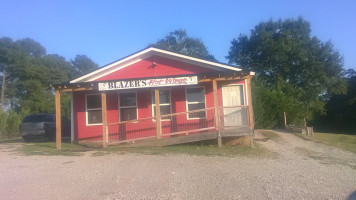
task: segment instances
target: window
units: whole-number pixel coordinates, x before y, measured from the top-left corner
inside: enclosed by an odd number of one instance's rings
[[[125,93],[120,93],[119,96],[119,103],[120,111],[119,113],[120,117],[120,121],[127,121],[137,119],[137,103],[136,92],[129,92]]]
[[[23,123],[27,123],[27,122],[31,123],[40,122],[55,122],[55,115],[53,114],[32,114],[34,115],[29,115],[24,118],[22,122]]]
[[[86,104],[87,120],[87,124],[90,125],[97,124],[101,124],[102,122],[102,118],[101,99],[101,95],[97,94],[94,95],[90,94],[91,95],[86,95]]]
[[[159,90],[160,108],[160,114],[163,115],[171,114],[171,107],[170,90]],[[153,91],[152,94],[152,106],[153,112],[152,110],[153,116],[156,116],[156,112],[155,97],[155,91]],[[165,117],[162,117],[162,120],[169,120],[172,118],[169,116]]]
[[[186,88],[186,93],[187,111],[192,111],[201,109],[205,109],[205,91],[204,87],[196,87],[192,88]],[[192,113],[189,113],[187,116],[188,119],[199,119],[206,118],[206,112],[204,111],[200,112]]]

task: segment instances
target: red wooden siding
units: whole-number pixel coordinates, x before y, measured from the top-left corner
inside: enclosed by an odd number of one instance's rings
[[[74,112],[74,119],[75,127],[74,125],[75,140],[86,138],[87,139],[102,139],[102,125],[86,125],[86,113],[85,94],[96,94],[92,92],[74,92],[73,96]],[[108,123],[117,122],[118,120],[118,99],[117,92],[107,92],[107,119]]]
[[[97,79],[95,81],[111,80],[122,79],[131,79],[138,78],[155,77],[164,76],[185,75],[189,75],[193,74],[202,73],[215,72],[209,69],[198,66],[177,61],[161,57],[155,56],[150,57],[142,60],[129,66],[119,70]],[[154,61],[157,65],[153,68],[151,67]]]
[[[102,125],[86,125],[86,114],[85,95],[93,92],[84,91],[82,92],[73,92],[75,140],[87,139],[100,140],[102,139]],[[124,126],[117,126],[117,128],[109,128],[109,139],[112,140],[124,139],[133,139],[138,137],[151,136],[155,136],[155,122],[152,119],[137,123],[130,123]],[[180,115],[176,117],[173,117],[171,121],[162,121],[162,133],[167,133],[180,131],[184,128],[189,127],[189,129],[195,129],[202,128],[202,126],[214,126],[214,116],[212,112],[207,112],[207,120],[194,119],[188,120],[186,115]],[[137,89],[137,96],[138,118],[152,117],[152,89]],[[186,100],[185,87],[170,87],[171,95],[171,105],[172,113],[186,112]],[[119,118],[118,97],[119,91],[111,91],[107,93],[107,117],[108,123],[118,122]],[[214,100],[213,96],[212,83],[206,82],[208,83],[200,83],[199,86],[205,86],[206,108],[214,107]],[[243,80],[238,82],[233,81],[222,83],[218,82],[218,98],[219,106],[222,106],[222,85],[234,83],[245,85]],[[244,88],[245,104],[246,100],[245,86]],[[169,89],[168,87],[161,89]]]

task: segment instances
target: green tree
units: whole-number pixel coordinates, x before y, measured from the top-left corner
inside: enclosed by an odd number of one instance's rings
[[[331,131],[329,130],[335,131],[350,132],[355,134],[356,128],[356,114],[355,116],[356,110],[356,72],[351,69],[345,71],[345,79],[347,82],[347,94],[341,94],[333,95],[327,103],[325,107],[326,109],[326,115],[318,117],[317,119],[313,121],[313,124],[318,126],[320,130],[327,131]]]
[[[46,54],[46,50],[41,44],[34,40],[29,38],[24,38],[26,39],[21,39],[16,41],[15,43],[25,52],[30,56],[33,57],[41,57],[45,55]]]
[[[62,56],[54,54],[46,54],[46,49],[39,43],[31,39],[27,38],[15,41],[8,37],[4,37],[0,39],[0,72],[6,71],[5,96],[8,103],[7,110],[0,110],[0,137],[7,137],[13,134],[17,129],[22,117],[30,113],[39,113],[46,112],[55,113],[54,100],[54,93],[52,85],[66,82],[90,71],[98,67],[91,59],[84,55],[79,55],[69,62]],[[61,97],[62,114],[69,118],[70,114],[70,96],[64,93]]]
[[[75,75],[78,77],[84,75],[97,69],[98,68],[98,64],[97,64],[90,59],[90,58],[85,55],[76,55],[76,57],[72,60],[70,61],[72,65],[76,72]]]
[[[287,97],[291,97],[289,102],[284,102],[277,107],[287,109],[288,106],[297,105],[300,107],[295,116],[304,116],[311,120],[316,115],[323,114],[325,103],[332,94],[340,94],[346,92],[345,82],[342,78],[343,63],[343,59],[338,52],[333,47],[331,42],[322,42],[317,38],[311,36],[311,32],[310,23],[301,18],[296,19],[292,19],[273,21],[261,22],[252,30],[249,36],[245,35],[241,35],[236,39],[232,40],[230,49],[227,58],[229,62],[239,65],[245,69],[255,71],[260,80],[267,89],[272,90],[276,90]],[[279,119],[281,124],[283,113],[281,109],[276,109]]]
[[[18,112],[27,113],[54,112],[54,93],[52,85],[67,82],[86,72],[85,70],[90,70],[96,68],[97,66],[91,59],[84,55],[77,56],[72,62],[68,62],[64,57],[54,54],[46,54],[45,48],[35,41],[27,38],[25,39],[14,41],[10,38],[0,38],[0,70],[6,69],[6,86],[5,95],[12,108]],[[62,95],[63,113],[69,114],[70,103],[70,99],[68,95]]]
[[[201,40],[197,38],[191,37],[188,36],[185,30],[180,29],[169,33],[164,38],[159,40],[156,43],[148,45],[150,46],[182,54],[194,57],[208,60],[212,61],[216,61],[216,60],[213,55],[209,53],[207,48]]]

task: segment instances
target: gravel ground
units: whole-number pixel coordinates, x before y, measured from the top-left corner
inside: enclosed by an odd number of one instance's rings
[[[19,144],[5,145],[0,143],[0,199],[108,199],[249,199],[347,199],[350,194],[356,190],[356,154],[350,153],[302,139],[291,134],[278,132],[281,137],[278,141],[268,140],[261,140],[261,135],[257,134],[261,144],[275,155],[271,157],[256,157],[234,156],[230,157],[214,156],[170,155],[148,155],[134,154],[118,155],[113,153],[100,156],[93,156],[93,152],[87,152],[82,156],[24,156],[12,151]]]

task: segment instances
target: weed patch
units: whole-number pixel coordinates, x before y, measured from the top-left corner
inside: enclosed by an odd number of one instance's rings
[[[267,139],[267,140],[270,139],[276,142],[280,141],[281,139],[281,138],[275,131],[269,130],[257,130],[256,132],[260,133],[263,137]]]
[[[221,149],[214,145],[200,145],[196,144],[190,145],[180,145],[160,147],[130,147],[110,146],[106,148],[98,148],[86,147],[86,146],[62,142],[62,150],[56,150],[56,142],[46,142],[48,141],[40,142],[24,143],[19,140],[7,140],[9,141],[0,143],[3,146],[8,146],[12,144],[16,146],[16,148],[12,148],[11,151],[27,156],[36,155],[52,156],[52,155],[75,156],[80,156],[84,154],[84,152],[91,151],[91,156],[104,156],[110,154],[122,155],[127,154],[161,155],[164,156],[174,154],[188,155],[205,156],[234,156],[257,157],[273,157],[272,153],[257,143],[254,142],[255,148],[251,148],[248,146],[232,146],[224,145]]]
[[[157,155],[182,154],[188,155],[207,156],[267,156],[270,152],[264,148],[260,145],[256,143],[254,148],[243,146],[223,146],[221,149],[216,146],[210,145],[209,146],[203,145],[180,145],[160,147],[137,147],[133,148],[127,147],[114,146],[103,149],[97,151],[104,152],[108,152],[118,154],[134,154]]]
[[[356,135],[337,134],[335,133],[315,133],[315,137],[314,138],[310,137],[301,134],[297,134],[295,135],[305,140],[313,141],[319,143],[325,144],[327,145],[336,147],[346,151],[350,151],[351,152],[356,153]]]
[[[37,155],[42,155],[49,156],[53,155],[74,156],[79,156],[83,155],[83,153],[93,149],[89,149],[80,145],[73,144],[67,143],[62,143],[62,149],[57,151],[55,142],[38,142],[36,143],[24,143],[14,150],[18,152],[21,154],[26,156]]]
[[[329,156],[328,155],[324,153],[318,152],[308,149],[304,148],[296,147],[296,151],[310,158],[318,161],[322,164],[339,164],[347,166],[353,168],[351,169],[356,169],[356,165],[348,163],[347,163],[341,159]]]

